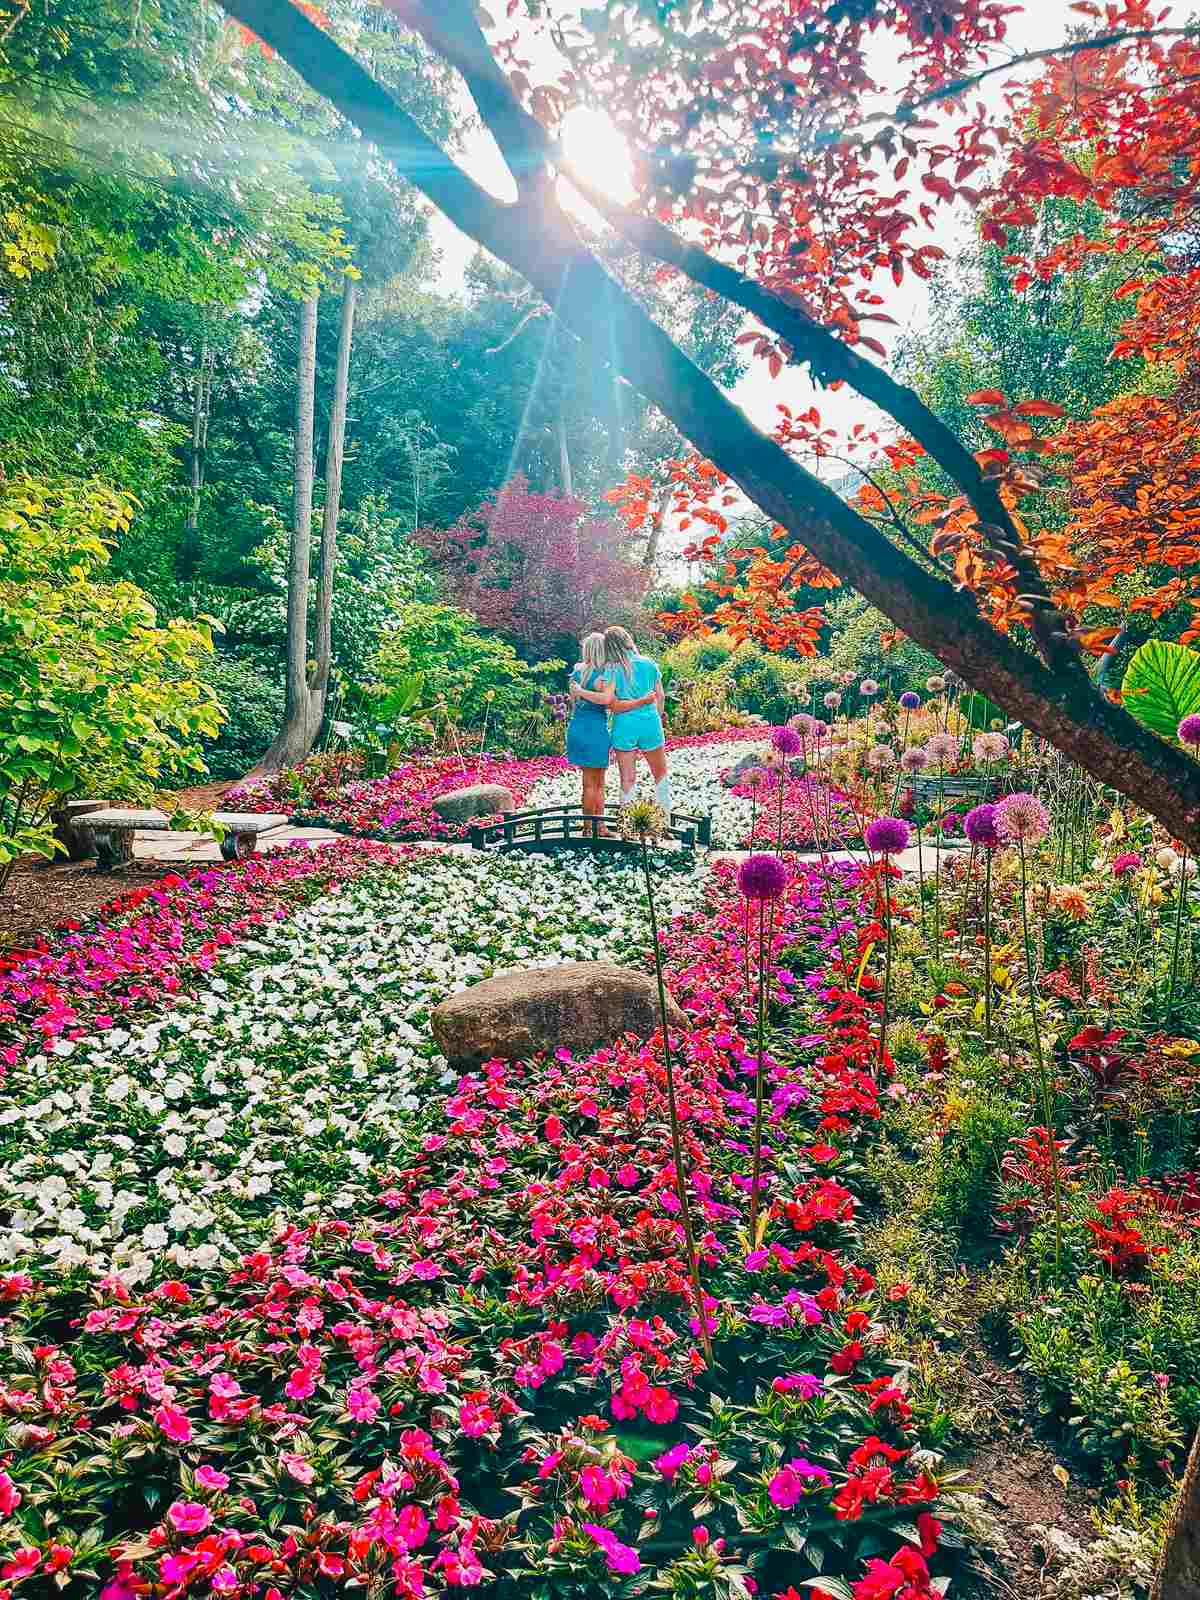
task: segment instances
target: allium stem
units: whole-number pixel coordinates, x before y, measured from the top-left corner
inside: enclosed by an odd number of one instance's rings
[[[766,902],[761,900],[759,912],[759,978],[755,1099],[755,1115],[753,1137],[750,1213],[749,1227],[751,1248],[757,1248],[757,1227],[759,1207],[759,1186],[761,1177],[765,1078],[765,1030],[767,975],[766,928]]]
[[[1018,840],[1021,869],[1021,913],[1035,1054],[1039,1076],[1044,1121],[1048,1135],[1054,1187],[1056,1248],[1055,1253],[1056,1272],[1061,1270],[1063,1231],[1062,1189],[1049,1077],[1040,1035],[1040,1020],[1037,1002],[1034,957],[1029,925],[1027,902],[1028,889],[1025,845],[1023,840]]]
[[[1177,897],[1170,976],[1168,1003],[1168,1017],[1173,1008],[1176,990],[1183,919],[1186,902],[1188,855],[1185,847],[1180,864],[1177,886]]]
[[[890,863],[885,856],[882,863],[882,870],[884,879],[885,943],[884,985],[879,1048],[879,1075],[881,1082],[886,1072],[886,1042],[890,1005],[893,941],[892,904],[890,881]]]
[[[985,1043],[990,1044],[992,1032],[992,971],[991,948],[991,898],[992,850],[988,849],[985,853],[984,914],[984,993],[985,1015]]]
[[[647,891],[651,937],[654,958],[662,1037],[677,1198],[679,1202],[700,1338],[709,1368],[713,1367],[713,1351],[709,1334],[684,1170],[682,1141],[668,1028],[667,1002],[647,839],[642,837],[642,861]]]

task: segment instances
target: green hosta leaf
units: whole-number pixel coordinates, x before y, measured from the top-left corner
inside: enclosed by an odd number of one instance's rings
[[[1122,683],[1122,699],[1127,710],[1145,727],[1165,738],[1175,739],[1180,721],[1186,716],[1200,711],[1200,653],[1177,643],[1153,640],[1141,645],[1132,657]]]

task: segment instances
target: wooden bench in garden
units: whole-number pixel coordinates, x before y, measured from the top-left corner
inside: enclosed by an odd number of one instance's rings
[[[469,842],[475,848],[518,848],[537,853],[549,853],[560,848],[592,848],[600,850],[627,850],[634,847],[633,842],[620,836],[619,808],[607,808],[602,816],[584,814],[579,806],[560,805],[510,813],[495,821],[473,825],[469,830]],[[672,811],[665,837],[686,848],[694,848],[697,844],[707,847],[711,842],[711,818]],[[607,836],[600,832],[601,826],[610,830]]]
[[[995,778],[980,775],[966,776],[917,774],[910,777],[902,787],[910,789],[915,807],[927,809],[940,801],[952,807],[963,802],[975,805],[991,798],[999,787]]]
[[[226,860],[245,860],[256,852],[259,836],[287,824],[290,820],[288,814],[213,812],[212,822],[222,830],[221,853]]]
[[[140,831],[165,831],[169,829],[169,819],[161,810],[113,807],[94,811],[73,819],[72,826],[89,841],[96,855],[98,871],[111,871],[132,860],[134,833]]]

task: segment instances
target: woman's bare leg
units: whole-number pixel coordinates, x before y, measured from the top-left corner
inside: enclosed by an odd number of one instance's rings
[[[655,781],[656,797],[659,806],[669,815],[672,808],[672,799],[666,749],[665,744],[656,749],[644,752],[646,761],[652,776]]]
[[[615,754],[620,778],[621,802],[626,804],[633,800],[636,782],[637,751],[616,750]]]

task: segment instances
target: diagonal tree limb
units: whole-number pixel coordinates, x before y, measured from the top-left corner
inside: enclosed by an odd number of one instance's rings
[[[788,343],[794,356],[823,381],[843,380],[899,423],[962,490],[983,522],[998,528],[1006,538],[1019,592],[1034,599],[1028,625],[1045,663],[1059,673],[1083,681],[1088,675],[1075,641],[1064,635],[1042,575],[1026,549],[996,486],[984,477],[973,455],[912,390],[858,354],[802,309],[680,238],[666,226],[617,203],[583,178],[535,119],[520,104],[509,81],[492,56],[468,0],[441,0],[436,15],[427,0],[384,0],[386,4],[463,74],[482,118],[494,136],[519,187],[530,174],[556,166],[584,198],[616,231],[652,258],[676,267],[694,282],[741,306]]]
[[[1053,672],[986,623],[955,588],[896,549],[874,527],[758,430],[581,245],[569,221],[555,204],[510,206],[495,200],[463,173],[361,66],[286,0],[222,0],[225,9],[280,53],[318,93],[322,93],[461,229],[525,276],[552,305],[559,320],[652,401],[771,518],[941,660],[1099,778],[1156,814],[1194,848],[1200,847],[1200,766],[1141,728],[1133,718],[1083,683]]]

